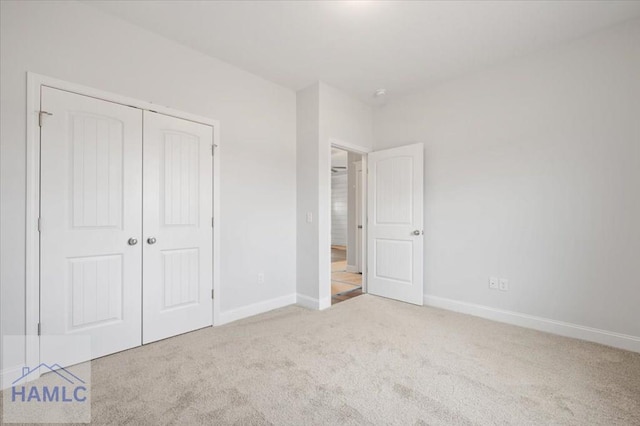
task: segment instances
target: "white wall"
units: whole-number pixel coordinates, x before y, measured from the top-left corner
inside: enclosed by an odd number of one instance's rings
[[[319,260],[320,276],[319,282],[320,298],[330,304],[331,293],[330,278],[331,265],[330,252],[330,213],[331,209],[330,178],[330,156],[331,144],[339,144],[344,148],[365,152],[370,151],[373,145],[373,110],[371,106],[346,94],[339,90],[321,82],[319,86],[319,107],[320,125],[319,130],[320,151],[319,160],[321,177],[320,178],[319,206],[320,222],[319,234],[321,255]]]
[[[23,2],[1,1],[1,116],[1,280],[2,334],[20,334],[24,332],[25,140],[26,72],[30,71],[217,119],[221,122],[221,291],[222,313],[244,306],[295,293],[296,201],[296,100],[294,92],[102,13],[89,6],[74,2]],[[256,275],[264,271],[265,283],[258,285]]]
[[[373,138],[372,107],[331,86],[322,82],[318,83],[319,95],[320,132],[324,140],[330,140],[334,143],[340,143],[354,148],[359,151],[368,150],[373,146]]]
[[[298,259],[298,302],[307,306],[322,309],[329,307],[331,302],[330,289],[331,201],[330,169],[331,161],[331,143],[339,143],[344,147],[368,152],[373,144],[372,129],[372,107],[322,82],[319,82],[297,92],[298,149],[297,153],[298,185],[297,191],[298,239],[297,255]],[[306,213],[313,213],[313,224],[306,223]]]
[[[347,175],[345,172],[340,174],[333,174],[331,177],[331,244],[336,245],[347,246],[347,233],[348,211],[348,198]]]
[[[320,252],[319,247],[318,228],[318,212],[319,160],[319,94],[318,85],[316,84],[305,89],[298,91],[296,95],[297,101],[297,149],[296,153],[297,171],[297,286],[298,302],[312,308],[318,308],[319,300],[319,270],[318,257]],[[307,214],[311,215],[311,222],[307,221]]]
[[[549,51],[443,84],[425,92],[390,102],[374,112],[375,150],[422,141],[425,145],[425,294],[492,307],[640,337],[640,27],[639,20],[611,30]],[[489,276],[509,278],[510,289],[507,293],[488,289]]]

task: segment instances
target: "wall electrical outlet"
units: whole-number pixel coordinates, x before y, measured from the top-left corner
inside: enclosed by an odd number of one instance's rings
[[[257,278],[258,283],[261,284],[265,282],[265,278],[264,273],[260,272],[262,273],[258,273]]]
[[[306,215],[306,219],[307,223],[312,223],[313,219],[313,216],[312,212],[307,212]]]
[[[499,280],[499,289],[502,291],[508,291],[509,289],[509,287],[508,280],[503,278]]]
[[[490,277],[489,280],[489,288],[492,289],[498,289],[499,287],[498,278],[492,277]]]

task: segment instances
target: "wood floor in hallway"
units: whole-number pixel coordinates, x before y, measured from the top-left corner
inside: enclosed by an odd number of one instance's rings
[[[362,274],[347,272],[346,247],[340,246],[332,246],[331,252],[332,258],[332,271],[331,284],[332,304],[338,303],[344,301],[362,294],[361,288],[362,286]]]

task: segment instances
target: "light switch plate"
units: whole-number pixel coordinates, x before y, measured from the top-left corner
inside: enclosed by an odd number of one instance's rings
[[[509,287],[508,280],[503,278],[499,280],[499,289],[502,291],[508,291],[509,289]]]

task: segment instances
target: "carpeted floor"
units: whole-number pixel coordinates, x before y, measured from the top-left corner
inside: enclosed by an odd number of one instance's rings
[[[342,424],[521,425],[544,424],[591,425],[640,425],[640,354],[557,336],[436,309],[411,305],[363,294],[320,312],[292,306],[220,327],[209,328],[96,360],[92,364],[92,414],[95,424],[232,424],[323,425]]]

